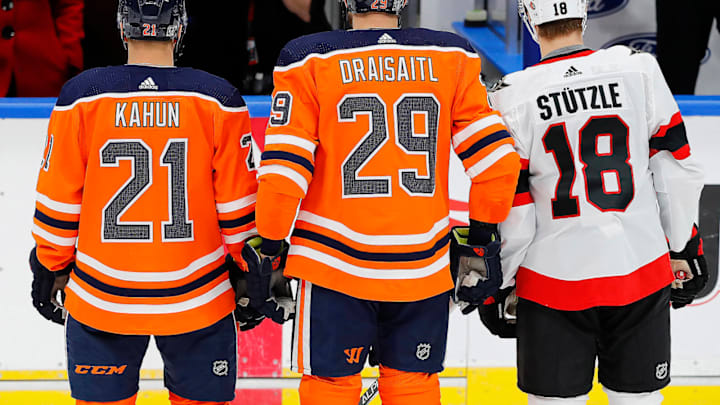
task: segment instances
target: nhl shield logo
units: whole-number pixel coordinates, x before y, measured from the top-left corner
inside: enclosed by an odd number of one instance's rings
[[[228,361],[224,360],[213,361],[213,373],[217,376],[227,376],[229,371]]]
[[[659,380],[664,380],[668,375],[668,362],[665,362],[657,364],[656,369],[656,378]]]
[[[431,345],[427,343],[420,343],[417,347],[416,352],[416,356],[419,360],[424,361],[428,359],[430,357]]]

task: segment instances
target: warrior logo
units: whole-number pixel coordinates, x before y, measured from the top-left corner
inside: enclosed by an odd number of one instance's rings
[[[227,376],[229,371],[228,362],[227,360],[219,360],[213,362],[213,373],[217,376]]]
[[[656,368],[655,375],[658,380],[663,380],[667,377],[668,373],[668,362],[665,362],[657,364]]]
[[[416,352],[416,356],[419,360],[424,361],[428,359],[430,357],[431,345],[427,343],[420,343],[417,347]]]
[[[629,0],[588,0],[588,16],[591,18],[596,18],[601,17],[612,14],[618,12],[623,9],[629,4]]]

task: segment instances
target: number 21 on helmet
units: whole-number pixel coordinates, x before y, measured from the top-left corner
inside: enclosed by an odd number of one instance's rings
[[[185,0],[119,0],[117,19],[123,41],[126,43],[128,39],[155,41],[176,41],[176,52],[180,51],[180,44],[187,26],[187,18]]]

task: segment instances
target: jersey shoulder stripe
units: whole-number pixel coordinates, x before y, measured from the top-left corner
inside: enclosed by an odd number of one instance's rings
[[[151,95],[166,93],[196,93],[216,100],[221,106],[229,108],[240,108],[246,105],[238,90],[226,80],[203,71],[189,68],[163,67],[157,67],[134,65],[125,65],[91,69],[83,72],[66,83],[61,91],[56,104],[59,107],[71,106],[79,100],[110,93],[117,94],[142,92]],[[148,78],[152,79],[153,88],[149,91],[147,87]]]
[[[312,55],[326,55],[337,51],[364,48],[371,46],[406,46],[452,48],[457,48],[471,54],[477,54],[467,40],[453,33],[419,28],[412,29],[370,30],[357,30],[349,31],[339,30],[308,35],[290,41],[281,52],[278,60],[277,67],[283,68],[301,61]]]

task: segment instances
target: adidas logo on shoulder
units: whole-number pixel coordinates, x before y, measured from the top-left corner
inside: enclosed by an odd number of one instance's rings
[[[159,88],[154,81],[152,77],[148,77],[138,86],[139,90],[158,90]]]
[[[384,33],[378,40],[378,44],[393,44],[397,43],[397,39],[396,41],[392,36],[387,33]]]
[[[578,76],[583,74],[584,73],[573,66],[570,66],[570,67],[566,73],[564,74],[564,78],[568,78]]]

